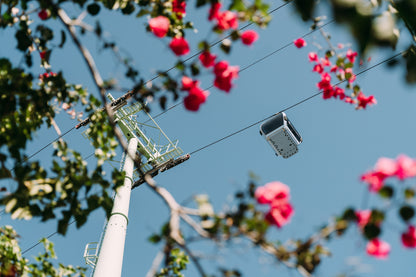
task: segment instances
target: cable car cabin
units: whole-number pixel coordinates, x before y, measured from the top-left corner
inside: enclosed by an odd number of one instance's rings
[[[277,156],[280,155],[284,158],[288,158],[298,152],[298,145],[302,142],[302,138],[296,130],[284,112],[281,112],[269,120],[263,123],[260,127],[260,133],[273,148]]]

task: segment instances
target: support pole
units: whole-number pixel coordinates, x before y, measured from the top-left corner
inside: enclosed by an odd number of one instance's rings
[[[106,228],[104,237],[100,249],[97,263],[92,277],[121,277],[123,256],[128,219],[128,214],[131,190],[133,181],[132,176],[133,174],[134,162],[132,158],[135,158],[138,142],[138,138],[130,138],[128,146],[128,154],[126,157],[123,169],[125,176],[124,185],[118,188],[114,200],[114,205]]]

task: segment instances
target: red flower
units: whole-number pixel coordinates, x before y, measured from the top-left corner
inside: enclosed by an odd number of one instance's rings
[[[178,56],[185,55],[189,53],[190,51],[190,49],[187,41],[182,37],[178,38],[176,37],[174,38],[173,38],[169,45],[169,46],[174,53]]]
[[[352,104],[356,103],[354,102],[356,101],[352,98],[348,96],[347,96],[344,101],[344,102]]]
[[[360,179],[362,180],[360,181],[366,182],[369,186],[369,190],[373,192],[376,192],[380,190],[384,185],[384,183],[383,183],[386,177],[387,176],[382,173],[373,171],[371,171],[362,175]]]
[[[311,62],[318,62],[319,60],[318,61],[318,57],[317,53],[313,52],[310,52],[308,55],[310,63]]]
[[[315,65],[312,71],[317,72],[320,74],[323,73],[324,69],[322,65],[318,63],[318,64]]]
[[[216,55],[209,53],[211,52],[205,51],[199,56],[200,63],[201,62],[204,67],[208,68],[214,65],[215,63]]]
[[[396,176],[401,180],[403,180],[407,178],[416,176],[416,161],[405,155],[399,155],[397,159],[397,169]]]
[[[209,92],[203,90],[196,86],[194,86],[189,90],[189,94],[184,99],[184,105],[187,110],[194,111],[198,111],[201,104],[205,102],[209,94]]]
[[[361,92],[357,95],[358,107],[356,108],[361,108],[365,109],[367,105],[376,104],[377,102],[373,95],[367,97]]]
[[[355,59],[357,56],[358,55],[357,52],[353,52],[350,48],[349,50],[347,50],[346,56],[351,63],[354,63],[355,61]]]
[[[331,76],[326,72],[321,75],[321,80],[317,85],[319,89],[326,90],[332,90],[332,85],[330,84],[331,78]]]
[[[339,97],[342,101],[345,97],[345,90],[341,88],[337,87],[334,87],[334,97]]]
[[[307,45],[307,44],[303,38],[299,38],[294,41],[294,45],[298,48],[301,48]]]
[[[170,22],[168,18],[164,16],[158,16],[154,18],[151,18],[149,21],[149,25],[150,29],[156,36],[161,38],[165,36],[169,30]]]
[[[40,57],[43,61],[46,57],[46,51],[41,51],[43,52],[39,52]]]
[[[321,58],[321,63],[324,67],[329,66],[331,66],[331,63],[327,57],[323,58]]]
[[[247,45],[251,45],[252,44],[258,39],[258,33],[252,30],[247,30],[241,34],[241,39],[243,44]]]
[[[221,7],[221,4],[222,3],[219,2],[211,4],[211,6],[209,12],[209,16],[208,18],[210,21],[213,20],[213,19],[218,17],[219,11]]]
[[[294,212],[294,210],[291,204],[287,202],[276,202],[271,205],[271,207],[270,211],[266,214],[265,219],[265,220],[271,224],[275,225],[279,228],[288,223]]]
[[[172,3],[172,11],[175,13],[179,13],[181,19],[181,17],[186,15],[186,1],[184,0],[173,0]]]
[[[360,228],[364,228],[365,226],[369,221],[372,211],[370,210],[364,210],[360,211],[356,211],[356,214],[355,212],[357,219],[357,224]]]
[[[188,91],[192,89],[193,87],[197,87],[199,84],[199,82],[197,81],[195,81],[190,78],[186,76],[183,76],[182,79],[182,86],[181,90]]]
[[[236,66],[229,66],[227,62],[225,61],[219,61],[214,67],[214,73],[216,77],[214,81],[214,86],[215,86],[221,90],[228,92],[231,90],[232,86],[232,81],[233,79],[238,77],[238,72],[239,68]]]
[[[402,234],[401,237],[402,242],[405,247],[412,248],[416,248],[416,230],[415,226],[409,224],[407,232]]]
[[[338,70],[338,66],[337,65],[333,65],[335,66],[331,67],[330,72],[336,72]]]
[[[263,204],[271,204],[272,202],[279,201],[287,202],[289,200],[290,194],[290,190],[288,186],[280,182],[276,181],[274,182],[270,182],[263,186],[257,188],[255,192],[255,197],[258,203]]]
[[[223,12],[218,12],[216,17],[217,21],[217,28],[221,30],[236,29],[238,28],[238,23],[237,14],[233,12],[227,10]]]
[[[366,249],[367,253],[368,254],[377,258],[383,259],[388,257],[388,255],[390,251],[390,246],[388,243],[381,240],[377,238],[375,238],[367,243]]]
[[[47,10],[42,9],[38,14],[38,16],[41,20],[45,20],[49,18],[49,11]]]
[[[332,86],[328,86],[330,87],[324,89],[323,92],[323,99],[327,99],[331,98],[335,96],[335,92]]]
[[[352,68],[348,68],[346,69],[345,70],[345,78],[348,79],[348,82],[351,83],[355,81],[356,77],[357,76],[353,73]]]

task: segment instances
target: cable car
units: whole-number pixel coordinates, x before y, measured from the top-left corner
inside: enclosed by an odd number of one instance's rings
[[[298,145],[302,142],[302,138],[290,121],[285,113],[281,112],[262,124],[260,127],[260,133],[273,148],[277,156],[281,155],[284,158],[288,158],[297,153],[298,151]]]

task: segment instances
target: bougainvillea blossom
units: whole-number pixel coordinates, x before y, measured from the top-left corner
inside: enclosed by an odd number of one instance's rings
[[[184,99],[184,105],[187,110],[194,111],[198,111],[201,104],[204,103],[209,95],[209,91],[204,91],[200,88],[196,86],[194,86],[189,90],[189,94]]]
[[[170,22],[168,18],[164,16],[159,16],[152,18],[148,21],[150,29],[154,35],[160,38],[165,37],[169,29],[170,23]]]
[[[48,10],[42,9],[39,13],[38,11],[38,16],[41,20],[45,20],[49,18],[49,14],[50,15]]]
[[[210,21],[217,18],[218,16],[219,11],[221,7],[221,3],[219,2],[215,2],[217,3],[212,3],[209,11],[209,15],[208,18]]]
[[[191,78],[187,76],[183,76],[181,81],[182,85],[181,90],[188,91],[194,87],[198,86],[199,82],[197,81],[192,80]]]
[[[318,63],[319,64],[317,64],[314,66],[312,71],[315,72],[320,73],[320,74],[324,72],[324,69],[322,65]]]
[[[354,63],[357,56],[358,55],[357,52],[355,52],[350,49],[348,50],[347,51],[346,56],[348,60],[352,63]]]
[[[255,192],[255,197],[258,203],[263,204],[270,204],[275,201],[288,201],[290,197],[290,188],[286,185],[280,182],[276,181],[265,184],[266,185],[262,186],[257,188]]]
[[[310,52],[308,55],[309,61],[312,62],[319,62],[318,56],[317,53],[313,52]]]
[[[369,185],[369,190],[372,192],[378,192],[384,185],[384,181],[386,177],[387,176],[382,173],[373,171],[369,171],[361,176],[361,180]]]
[[[226,10],[227,11],[219,12],[218,12],[216,17],[217,23],[217,28],[220,30],[238,29],[238,21],[237,14],[234,12],[233,12]]]
[[[252,45],[258,38],[259,37],[257,33],[253,30],[247,30],[241,34],[241,40],[243,44],[248,45]]]
[[[190,51],[189,45],[187,41],[182,37],[177,37],[173,38],[169,45],[169,46],[174,53],[178,56],[185,55],[189,53]]]
[[[46,51],[42,51],[40,52],[39,53],[40,57],[43,61],[46,57]]]
[[[367,97],[361,92],[360,92],[357,97],[358,105],[357,107],[358,109],[361,108],[365,109],[367,105],[369,105],[376,104],[377,102],[373,95],[371,95]]]
[[[214,86],[226,92],[230,91],[233,85],[232,86],[232,81],[233,79],[238,77],[239,66],[229,66],[227,62],[225,61],[221,61],[214,65],[214,73],[215,75]]]
[[[369,221],[372,211],[370,210],[358,210],[360,211],[356,211],[355,213],[357,220],[357,224],[361,229],[365,227],[365,226]]]
[[[208,68],[212,66],[214,66],[216,57],[216,55],[209,53],[211,52],[205,51],[199,56],[199,59],[201,63],[204,67]]]
[[[180,19],[181,17],[186,15],[186,1],[184,0],[173,0],[172,3],[172,11],[175,13],[180,14]]]
[[[401,240],[403,245],[408,248],[416,248],[416,230],[415,226],[411,225],[409,225],[407,231],[401,235]]]
[[[275,225],[279,228],[280,228],[290,222],[290,220],[294,213],[294,210],[292,206],[289,202],[273,202],[270,210],[265,216],[265,220],[270,224]]]
[[[403,180],[410,177],[415,177],[416,175],[416,161],[413,159],[403,154],[398,156],[396,160],[398,162],[396,163],[397,167],[396,176],[401,180]]]
[[[398,168],[397,164],[395,160],[383,157],[381,158],[379,158],[374,168],[374,170],[380,174],[386,175],[384,176],[386,177],[390,177],[395,175],[398,169]]]
[[[375,238],[367,243],[366,250],[367,254],[368,254],[375,257],[380,259],[384,259],[388,257],[390,250],[390,246],[388,243],[377,238]]]
[[[297,39],[293,42],[296,47],[299,48],[305,47],[307,45],[306,41],[302,38],[299,38]]]

